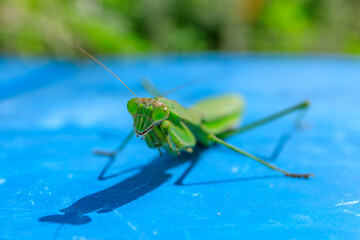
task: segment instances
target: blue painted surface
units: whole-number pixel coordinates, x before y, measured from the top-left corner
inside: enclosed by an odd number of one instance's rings
[[[182,158],[159,157],[157,152],[147,148],[145,143],[135,137],[110,170],[109,174],[122,174],[104,181],[96,180],[108,159],[92,155],[93,148],[114,149],[132,128],[131,118],[125,108],[127,100],[132,96],[117,80],[91,61],[80,64],[28,59],[0,58],[1,77],[0,121],[0,239],[121,239],[125,237],[138,239],[247,239],[275,237],[280,239],[360,239],[360,93],[360,59],[342,57],[234,55],[218,54],[201,55],[133,57],[105,59],[104,63],[116,72],[139,96],[147,96],[140,86],[139,79],[147,76],[164,91],[197,77],[204,77],[210,80],[175,92],[169,96],[187,106],[204,97],[227,92],[240,92],[248,99],[244,122],[248,123],[308,98],[313,104],[305,119],[308,130],[294,134],[274,163],[293,172],[315,172],[316,178],[310,180],[288,179],[219,145]],[[295,114],[247,133],[229,138],[229,142],[258,155],[269,157],[280,137],[291,128]],[[174,184],[192,163],[197,163],[181,185]],[[56,76],[49,82],[49,75]]]

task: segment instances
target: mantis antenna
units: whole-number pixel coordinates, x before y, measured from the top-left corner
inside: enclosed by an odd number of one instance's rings
[[[94,57],[87,52],[85,50],[78,46],[74,44],[71,44],[75,47],[88,56],[104,68],[109,72],[123,84],[136,98],[138,98],[137,96],[125,83],[109,69]]]

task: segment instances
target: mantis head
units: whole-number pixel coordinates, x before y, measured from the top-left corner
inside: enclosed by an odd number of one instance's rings
[[[158,100],[150,98],[132,98],[127,104],[127,108],[129,112],[132,116],[134,120],[134,130],[136,134],[145,137],[148,132],[155,126],[158,125],[169,117],[170,112],[166,105]]]

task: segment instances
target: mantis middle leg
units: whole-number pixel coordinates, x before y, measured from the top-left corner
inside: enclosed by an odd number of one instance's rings
[[[127,136],[121,144],[115,150],[111,151],[95,150],[94,153],[95,155],[111,157],[114,157],[125,148],[130,140],[134,134],[134,132],[132,129]]]
[[[128,135],[123,141],[120,145],[119,147],[112,151],[95,150],[94,153],[96,155],[109,157],[109,160],[106,165],[105,165],[98,178],[100,180],[104,180],[120,175],[121,173],[105,177],[105,175],[108,169],[112,166],[115,161],[115,158],[117,154],[123,150],[124,150],[131,138],[134,134],[132,130]],[[122,173],[130,171],[135,169],[129,169],[129,170],[122,172]]]

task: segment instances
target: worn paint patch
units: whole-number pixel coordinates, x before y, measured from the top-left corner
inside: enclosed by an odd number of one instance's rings
[[[358,213],[353,212],[345,209],[344,212],[351,214],[355,216],[360,217],[360,214]]]
[[[334,205],[337,206],[349,205],[358,204],[360,201],[360,200],[353,200],[355,201],[343,202],[336,204]]]

